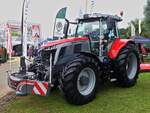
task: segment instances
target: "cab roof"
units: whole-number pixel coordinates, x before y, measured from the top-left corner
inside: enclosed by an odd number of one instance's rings
[[[119,22],[120,21],[122,21],[121,17],[120,17],[116,15],[103,14],[99,13],[95,13],[91,14],[84,14],[83,17],[77,19],[79,20],[83,20],[92,19],[100,18],[109,19],[107,18],[112,19]]]

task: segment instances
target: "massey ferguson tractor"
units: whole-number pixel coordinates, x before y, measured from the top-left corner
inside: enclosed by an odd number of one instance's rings
[[[107,80],[112,81],[116,80],[117,85],[124,87],[130,87],[135,85],[137,81],[140,67],[140,61],[139,57],[138,50],[133,40],[127,39],[121,39],[118,32],[117,25],[118,21],[119,22],[123,20],[117,16],[96,13],[92,14],[86,14],[81,18],[78,19],[77,22],[76,32],[74,37],[66,37],[62,39],[51,41],[42,46],[38,56],[34,60],[34,61],[30,66],[26,66],[25,62],[25,58],[21,57],[21,68],[19,72],[13,73],[9,73],[8,79],[8,83],[10,87],[16,90],[17,95],[29,94],[33,94],[45,96],[48,96],[54,87],[58,87],[65,98],[68,102],[72,104],[81,105],[86,104],[94,99],[96,95],[97,86],[99,85],[99,82],[104,82]],[[69,22],[67,22],[67,26],[69,26]],[[67,29],[65,36],[67,36]]]

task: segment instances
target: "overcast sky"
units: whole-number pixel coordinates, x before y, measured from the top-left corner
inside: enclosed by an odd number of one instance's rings
[[[35,23],[39,23],[41,24],[42,32],[42,36],[45,38],[49,36],[52,36],[55,17],[58,10],[63,7],[67,6],[68,7],[67,14],[67,18],[73,20],[79,15],[79,10],[82,9],[84,13],[85,9],[85,2],[86,0],[30,0],[29,12],[29,16],[28,21],[31,22]],[[128,22],[136,18],[143,18],[143,9],[146,4],[146,1],[148,0],[95,0],[95,6],[93,10],[95,12],[105,13],[112,14],[119,14],[121,10],[122,11],[124,12],[123,21],[121,25],[122,27],[126,27]],[[22,0],[0,0],[0,24],[1,22],[5,22],[8,20],[15,20],[20,21],[21,19]],[[88,0],[89,1],[88,6],[90,10],[90,1],[92,0]]]

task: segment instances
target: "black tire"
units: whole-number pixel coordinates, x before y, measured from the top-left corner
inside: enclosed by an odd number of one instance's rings
[[[63,71],[59,81],[60,83],[60,88],[64,96],[69,103],[77,105],[81,105],[86,104],[94,99],[95,97],[97,86],[98,81],[98,77],[100,68],[98,67],[100,67],[98,61],[97,62],[94,58],[85,56],[84,55],[80,55],[67,65],[65,67]],[[91,94],[86,95],[82,95],[79,91],[78,89],[77,82],[80,72],[84,69],[87,68],[87,67],[92,69],[95,74],[96,82],[95,80],[95,85],[93,89],[90,93]]]
[[[115,65],[115,75],[117,79],[117,84],[121,86],[122,87],[130,87],[135,85],[137,81],[140,68],[140,63],[139,54],[137,49],[135,45],[131,43],[130,43],[126,45],[120,52],[116,60]]]

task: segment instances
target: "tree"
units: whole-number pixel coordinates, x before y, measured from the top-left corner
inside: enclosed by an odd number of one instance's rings
[[[127,29],[126,28],[123,28],[119,29],[119,35],[122,37],[120,38],[126,39],[128,37],[127,33]]]
[[[133,20],[128,23],[128,27],[126,28],[120,29],[120,32],[121,36],[126,37],[124,38],[129,38],[131,35],[131,23],[135,28],[135,34],[136,36],[139,35],[139,19],[134,19],[136,20]],[[142,26],[143,27],[143,21],[141,24],[141,28]],[[142,28],[142,29],[143,29],[143,28]]]

